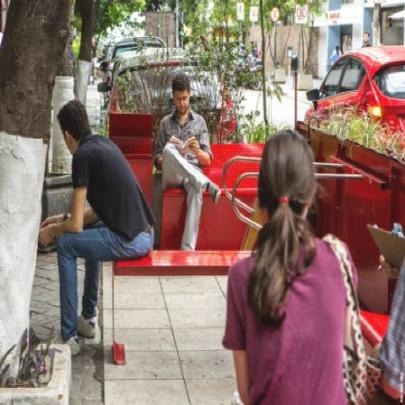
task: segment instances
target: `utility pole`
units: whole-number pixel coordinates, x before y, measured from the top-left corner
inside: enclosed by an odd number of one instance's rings
[[[260,0],[260,22],[261,26],[262,48],[262,80],[263,102],[263,108],[264,120],[266,131],[266,136],[268,139],[269,133],[269,126],[267,106],[267,92],[266,79],[265,54],[266,46],[265,37],[264,14],[263,0]]]
[[[176,0],[175,13],[175,46],[178,47],[179,47],[179,9],[179,0]]]

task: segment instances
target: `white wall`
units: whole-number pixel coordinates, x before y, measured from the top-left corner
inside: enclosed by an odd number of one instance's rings
[[[363,39],[363,25],[361,24],[354,24],[353,26],[352,45],[352,49],[355,50],[356,50],[362,47]]]
[[[328,62],[327,58],[328,50],[328,27],[320,27],[319,29],[319,33],[318,56],[318,70],[317,75],[318,77],[323,79],[326,75],[327,71],[327,66]]]

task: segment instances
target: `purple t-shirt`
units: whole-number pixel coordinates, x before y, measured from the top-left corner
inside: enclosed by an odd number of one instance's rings
[[[241,260],[232,266],[229,273],[227,300],[227,317],[225,335],[222,344],[229,350],[247,350],[249,374],[249,395],[252,404],[271,405],[346,405],[346,400],[342,375],[344,323],[346,303],[346,294],[342,276],[337,259],[329,244],[317,238],[316,243],[316,257],[306,273],[297,277],[289,291],[286,303],[286,317],[281,327],[276,329],[262,325],[249,306],[247,300],[248,281],[253,262],[252,258]],[[353,266],[353,274],[356,282],[356,274]]]

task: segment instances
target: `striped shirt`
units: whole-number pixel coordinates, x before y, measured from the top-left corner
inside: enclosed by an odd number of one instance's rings
[[[194,136],[199,142],[201,149],[209,154],[212,159],[208,129],[205,121],[203,117],[190,109],[189,115],[183,126],[178,122],[177,115],[177,110],[163,118],[160,124],[158,137],[155,152],[155,162],[162,156],[162,152],[164,147],[171,137],[174,136],[184,142],[188,139]],[[191,153],[189,153],[184,156],[189,162],[198,167],[199,167],[199,162],[195,155]]]
[[[398,279],[392,306],[389,325],[387,333],[383,341],[380,351],[380,359],[384,377],[388,384],[398,391],[403,393],[405,386],[405,259],[404,259]]]

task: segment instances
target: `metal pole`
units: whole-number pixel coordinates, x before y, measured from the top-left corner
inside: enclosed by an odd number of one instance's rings
[[[294,74],[294,127],[296,130],[297,126],[297,107],[298,109],[297,102],[297,77],[298,73],[297,70],[295,70],[293,76]]]
[[[178,47],[179,47],[179,0],[176,0],[175,11],[175,46]],[[168,46],[170,45],[168,44],[167,44]]]
[[[274,69],[278,68],[277,67],[277,24],[278,26],[277,21],[274,22],[275,28],[274,45]]]

